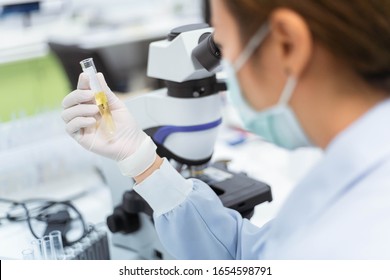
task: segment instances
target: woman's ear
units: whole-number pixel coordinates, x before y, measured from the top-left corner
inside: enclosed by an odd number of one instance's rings
[[[283,8],[278,8],[271,13],[270,18],[270,33],[272,40],[272,47],[276,48],[279,61],[281,66],[286,74],[299,78],[305,70],[313,53],[313,42],[310,30],[304,19],[297,13],[291,9]]]

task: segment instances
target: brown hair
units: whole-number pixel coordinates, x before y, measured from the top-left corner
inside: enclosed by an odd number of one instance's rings
[[[300,14],[307,22],[315,41],[320,43],[336,56],[343,59],[351,68],[370,84],[385,91],[390,91],[390,0],[225,0],[226,5],[238,22],[243,42],[247,42],[275,8],[282,7],[289,8]]]

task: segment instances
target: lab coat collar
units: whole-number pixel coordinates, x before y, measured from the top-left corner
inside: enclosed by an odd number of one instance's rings
[[[385,160],[388,160],[390,156],[390,129],[388,129],[388,123],[390,119],[390,98],[376,106],[338,135],[327,148],[323,158],[294,189],[277,216],[274,220],[272,228],[269,232],[275,242],[288,242],[289,237],[296,234],[301,234],[304,226],[316,221],[333,203],[345,195],[358,184],[355,184],[360,181]]]

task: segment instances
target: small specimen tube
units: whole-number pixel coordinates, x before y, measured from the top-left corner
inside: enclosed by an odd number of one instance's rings
[[[33,247],[34,253],[34,258],[37,259],[44,259],[44,256],[42,243],[42,239],[34,239],[31,243]]]
[[[26,249],[22,251],[23,259],[26,260],[33,260],[35,259],[34,254],[34,250],[29,248],[30,249]]]
[[[61,232],[57,230],[49,233],[49,236],[51,240],[52,248],[52,253],[53,259],[59,260],[63,260],[64,258],[64,248],[63,246]]]
[[[97,72],[92,58],[88,58],[80,62],[83,72],[87,74],[89,78],[91,90],[95,92],[95,101],[103,120],[104,125],[104,129],[111,135],[113,135],[115,131],[115,125],[113,121],[110,109],[109,109],[107,97],[103,91],[96,74]]]
[[[50,236],[46,235],[42,238],[43,254],[44,258],[42,259],[50,260],[54,259],[52,248],[52,244]]]

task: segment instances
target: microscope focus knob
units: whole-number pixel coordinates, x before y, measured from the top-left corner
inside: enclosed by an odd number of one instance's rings
[[[147,203],[139,194],[134,191],[126,191],[123,196],[122,207],[127,213],[131,213],[134,214],[142,212],[151,215],[152,211],[150,207]]]
[[[106,221],[109,229],[112,233],[122,232],[123,233],[129,233],[136,232],[140,227],[140,220],[138,214],[132,214],[125,211],[122,207],[119,206],[114,209],[114,213],[112,215],[108,216]]]

